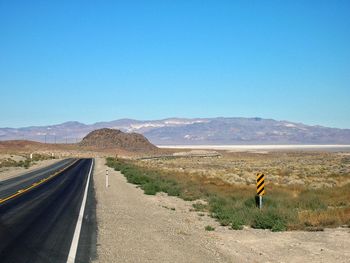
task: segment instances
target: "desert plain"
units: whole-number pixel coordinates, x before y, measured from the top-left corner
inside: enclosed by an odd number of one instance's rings
[[[1,157],[0,180],[15,176],[30,170],[48,165],[63,158],[81,156],[94,157],[96,161],[93,180],[96,203],[97,229],[97,242],[95,262],[306,262],[348,262],[350,255],[347,249],[350,245],[350,200],[348,192],[350,181],[350,155],[348,151],[272,150],[267,150],[177,149],[173,148],[161,150],[155,154],[134,154],[123,151],[84,149],[72,145],[55,147],[42,145],[35,150],[37,160],[27,168],[22,165],[10,166],[5,164],[25,162],[34,148],[28,147],[10,148],[2,149]],[[255,181],[257,172],[263,172],[266,177],[266,199],[265,210],[269,206],[274,206],[273,211],[285,213],[286,209],[296,210],[297,222],[287,221],[285,227],[276,231],[254,224],[254,217],[249,217],[238,227],[232,222],[232,218],[219,218],[216,206],[222,201],[212,198],[231,198],[235,202],[222,205],[241,214],[239,210],[259,213],[251,202],[255,194]],[[177,182],[174,186],[179,188],[179,192],[170,194],[160,190],[153,193],[145,194],[144,184],[130,183],[130,179],[106,164],[107,157],[149,173]],[[105,171],[110,170],[109,187],[105,186]],[[286,206],[279,211],[284,201]],[[294,204],[293,200],[298,200],[299,204]],[[228,217],[237,215],[233,212]],[[304,200],[310,198],[310,203]]]

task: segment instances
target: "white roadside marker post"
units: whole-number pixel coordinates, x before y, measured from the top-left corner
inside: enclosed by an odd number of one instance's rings
[[[108,169],[106,169],[106,188],[110,187],[109,186],[108,177]]]

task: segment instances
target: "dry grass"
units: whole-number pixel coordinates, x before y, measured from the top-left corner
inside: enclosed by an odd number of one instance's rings
[[[255,174],[263,171],[266,175],[266,184],[272,183],[277,185],[304,186],[311,188],[331,187],[344,185],[350,182],[350,156],[336,153],[310,152],[273,152],[264,154],[244,152],[246,153],[232,153],[222,152],[222,158],[187,158],[169,159],[147,160],[139,161],[137,165],[147,168],[155,168],[167,172],[179,173],[198,176],[203,176],[206,178],[219,178],[227,183],[238,184],[255,185]]]
[[[324,211],[306,211],[299,213],[299,219],[302,224],[306,227],[335,227],[343,225],[350,225],[350,207],[345,207],[347,208],[342,208],[328,209]]]
[[[152,194],[162,191],[178,196],[186,200],[205,200],[208,205],[200,205],[193,207],[199,211],[207,211],[223,225],[228,225],[235,229],[241,229],[243,225],[250,225],[257,228],[266,228],[278,231],[289,229],[295,229],[318,230],[324,227],[334,227],[344,225],[349,225],[350,193],[350,184],[340,183],[332,187],[322,187],[314,188],[306,184],[282,184],[267,182],[267,194],[264,198],[264,206],[261,212],[256,208],[254,199],[255,191],[255,184],[237,183],[229,182],[219,175],[191,172],[185,169],[181,170],[164,169],[164,163],[170,162],[172,164],[174,160],[162,160],[159,167],[159,161],[140,161],[128,162],[122,161],[115,166],[125,174],[131,183],[140,184],[145,193]],[[179,166],[183,166],[183,161],[187,166],[191,161],[197,167],[198,159],[185,159],[175,160]],[[217,159],[199,160],[220,169]],[[342,175],[338,177],[347,179],[347,175]]]

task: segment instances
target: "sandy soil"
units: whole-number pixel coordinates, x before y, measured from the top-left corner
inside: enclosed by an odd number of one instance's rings
[[[43,167],[48,166],[59,161],[59,159],[48,159],[50,160],[46,160],[35,162],[37,163],[33,165],[26,169],[23,167],[6,167],[0,168],[0,181],[1,181],[18,176],[31,171],[42,168]]]
[[[11,159],[17,162],[21,161],[25,161],[26,159],[26,158],[20,155],[3,154],[2,154],[0,154],[0,161],[2,160]]]
[[[97,262],[253,262],[349,262],[350,254],[350,228],[327,229],[323,232],[287,232],[275,233],[265,230],[246,229],[239,231],[230,230],[226,227],[222,227],[213,219],[204,214],[191,211],[193,202],[187,202],[175,197],[169,197],[164,194],[153,196],[144,195],[143,191],[132,185],[127,183],[125,177],[118,172],[109,169],[109,187],[105,188],[105,174],[107,168],[104,164],[104,159],[98,158],[95,166],[94,179],[97,201],[98,241],[97,253],[98,257]],[[208,225],[215,227],[215,231],[207,231],[203,228]]]

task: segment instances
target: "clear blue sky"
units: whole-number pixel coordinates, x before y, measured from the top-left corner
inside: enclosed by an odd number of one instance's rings
[[[206,117],[225,116],[273,118],[335,127],[350,128],[350,1],[323,0],[261,1],[205,0],[193,1],[153,0],[135,1],[32,1],[0,0],[0,127],[13,127],[59,123],[64,121],[75,120],[87,123],[121,118],[154,119],[170,117]]]

